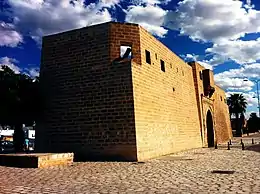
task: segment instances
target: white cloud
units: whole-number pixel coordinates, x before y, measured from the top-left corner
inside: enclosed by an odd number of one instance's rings
[[[192,59],[196,60],[197,56],[198,55],[190,54],[186,54],[186,58],[191,59]]]
[[[213,66],[207,63],[208,62],[200,61],[196,61],[205,68],[208,69],[213,70]]]
[[[41,70],[37,67],[34,67],[30,68],[26,68],[25,70],[28,76],[29,75],[30,77],[34,77],[32,78],[39,76],[39,71]]]
[[[241,92],[226,92],[228,98],[231,94],[233,94],[237,93],[238,94],[242,94],[245,98],[247,102],[247,106],[250,107],[257,107],[258,102],[256,97],[256,93],[254,92],[247,92],[249,93]]]
[[[202,66],[207,69],[213,70],[213,66],[212,65],[207,62],[209,61],[203,60],[199,60],[200,56],[199,55],[191,54],[187,53],[189,54],[183,55],[180,56],[184,59],[184,61],[188,62],[195,61],[197,62]]]
[[[151,33],[157,36],[162,37],[167,34],[168,30],[163,27],[162,27],[165,15],[167,14],[167,11],[159,7],[160,6],[152,5],[149,4],[144,6],[140,5],[134,5],[128,6],[128,9],[124,12],[126,12],[126,16],[125,21],[128,22],[135,23],[139,24]]]
[[[224,56],[216,54],[217,55],[213,55],[213,57],[211,59],[207,60],[202,60],[205,62],[213,66],[213,67],[216,66],[217,66],[224,63],[224,62],[228,60],[228,58]]]
[[[2,70],[2,66],[7,66],[15,72],[16,74],[23,73],[33,78],[36,78],[34,77],[39,76],[39,69],[40,71],[39,67],[23,68],[18,67],[18,65],[16,65],[20,62],[16,60],[17,59],[6,57],[1,57],[0,60],[0,71]]]
[[[148,5],[162,4],[166,4],[170,2],[172,0],[131,0],[130,3],[135,5],[150,4]]]
[[[250,81],[245,82],[243,79],[239,78],[222,77],[217,74],[215,76],[215,83],[219,86],[225,90],[229,90],[235,91],[233,90],[242,91],[250,91],[254,85],[254,83]]]
[[[100,1],[100,6],[105,7],[112,7],[119,3],[121,1],[119,0],[100,0],[99,3]]]
[[[259,38],[255,40],[245,41],[240,40],[230,41],[226,41],[219,44],[214,44],[213,47],[206,49],[206,52],[214,53],[220,55],[225,58],[229,58],[240,64],[249,63],[253,63],[260,59],[260,38]]]
[[[256,93],[254,92],[250,92],[248,93],[244,93],[244,95],[247,101],[249,108],[250,106],[253,107],[257,107],[258,101],[256,97],[257,97]]]
[[[215,75],[215,77],[226,78],[224,77],[235,78],[259,78],[260,76],[260,63],[254,63],[256,64],[245,65],[237,69],[231,69]]]
[[[244,36],[247,33],[251,33],[260,32],[260,11],[253,9],[246,9],[243,5],[243,1],[225,0],[184,0],[178,3],[177,11],[169,12],[168,13],[165,19],[165,25],[175,30],[180,30],[181,35],[188,35],[192,40],[199,41],[212,41],[216,43],[222,42],[224,41],[237,39]]]
[[[181,55],[182,58],[187,62],[193,61],[197,61],[199,57],[199,55],[191,54],[189,53],[185,55]]]
[[[233,90],[244,91],[248,91],[252,90],[252,89],[255,84],[252,80],[251,82],[250,79],[255,79],[260,77],[260,64],[258,63],[254,63],[256,64],[244,65],[237,69],[230,69],[230,70],[219,73],[214,76],[215,80],[216,83],[220,86],[226,90]],[[245,80],[249,78],[249,80],[247,81],[245,81]]]
[[[0,46],[16,47],[19,43],[23,42],[23,38],[22,35],[15,30],[13,25],[9,23],[6,23],[2,21],[0,21]]]
[[[1,70],[2,66],[7,66],[11,69],[16,73],[18,73],[16,74],[20,73],[21,69],[16,65],[18,62],[17,60],[12,58],[7,57],[3,57],[1,58],[0,59],[0,68]]]
[[[183,0],[179,2],[176,11],[167,12],[164,24],[171,29],[179,30],[181,35],[187,35],[194,41],[213,42],[213,47],[206,49],[206,54],[211,54],[214,58],[207,60],[200,60],[215,67],[216,65],[222,64],[226,61],[231,60],[241,64],[254,63],[260,58],[260,39],[245,41],[238,39],[248,34],[260,32],[260,11],[256,9],[250,0],[244,2],[231,0]]]
[[[82,27],[105,22],[113,20],[108,10],[121,0],[101,0],[97,3],[92,3],[86,6],[83,0],[35,0],[8,0],[8,4],[10,5],[15,25],[24,33],[28,34],[35,39],[39,39],[40,36],[51,34]]]
[[[188,62],[192,61],[196,61],[202,64],[205,68],[210,69],[212,70],[214,66],[217,66],[224,63],[226,61],[225,57],[219,55],[213,54],[213,56],[209,59],[205,59],[205,56],[203,56],[192,54],[188,54],[184,55],[181,55],[181,57],[182,57],[184,61]]]

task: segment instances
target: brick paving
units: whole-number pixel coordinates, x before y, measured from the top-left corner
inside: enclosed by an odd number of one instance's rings
[[[254,151],[246,150],[242,151],[239,143],[241,138],[235,138],[229,151],[226,145],[220,145],[218,150],[208,148],[189,150],[147,161],[145,163],[117,162],[97,162],[75,163],[70,166],[64,166],[41,169],[25,169],[4,167],[0,166],[0,193],[92,193],[175,193],[260,193],[260,135],[259,134],[248,137],[244,137],[243,140],[247,147],[251,144],[251,140],[253,136],[256,143],[253,148]],[[220,174],[210,173],[215,170],[236,171],[232,174]]]

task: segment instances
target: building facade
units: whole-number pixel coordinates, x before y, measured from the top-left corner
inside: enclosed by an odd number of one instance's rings
[[[213,73],[195,62],[186,63],[143,28],[136,24],[125,24],[110,22],[43,37],[42,56],[40,75],[44,107],[42,119],[36,126],[36,152],[74,152],[76,157],[96,160],[100,159],[108,160],[141,161],[186,149],[208,146],[227,141],[232,137],[228,108],[226,102],[225,92],[214,83]]]

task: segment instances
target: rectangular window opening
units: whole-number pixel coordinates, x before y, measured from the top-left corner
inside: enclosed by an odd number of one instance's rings
[[[164,73],[165,71],[165,62],[162,60],[160,60],[161,64],[161,69]]]
[[[121,45],[120,48],[120,57],[124,59],[132,59],[132,47],[130,46]]]
[[[150,52],[146,50],[145,49],[146,62],[146,63],[151,64],[151,59]]]
[[[200,80],[203,80],[202,70],[201,72],[200,70]]]

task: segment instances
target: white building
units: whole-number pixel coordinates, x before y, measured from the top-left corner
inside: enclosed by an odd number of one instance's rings
[[[0,130],[0,136],[13,136],[14,130]]]

